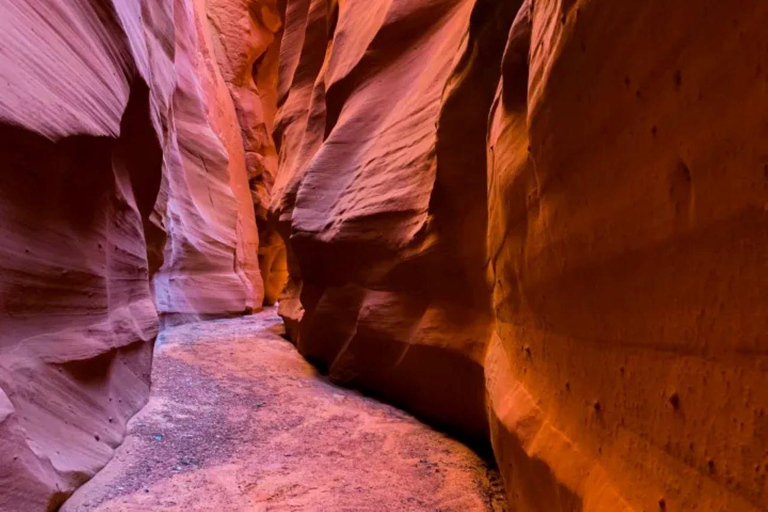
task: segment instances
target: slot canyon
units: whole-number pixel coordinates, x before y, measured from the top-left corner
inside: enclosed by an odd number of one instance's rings
[[[0,512],[287,511],[768,512],[768,5],[763,1],[456,0],[0,0]]]

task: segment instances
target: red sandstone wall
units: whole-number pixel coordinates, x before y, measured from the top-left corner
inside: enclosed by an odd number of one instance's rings
[[[172,321],[202,315],[237,314],[260,307],[263,293],[257,258],[258,234],[253,228],[255,221],[240,130],[232,101],[212,53],[204,3],[182,1],[175,10],[176,26],[176,58],[174,67],[178,85],[173,95],[174,121],[177,131],[176,143],[169,154],[168,197],[166,229],[172,235],[165,247],[165,264],[155,279],[158,308]]]
[[[261,306],[262,288],[257,259],[257,234],[242,138],[235,107],[212,54],[203,5],[184,0],[100,2],[85,0],[0,0],[0,277],[0,510],[45,510],[56,505],[107,461],[122,438],[126,420],[146,401],[152,345],[160,316],[174,322],[202,316],[240,313]]]
[[[276,0],[197,0],[198,9],[207,15],[199,17],[208,38],[207,60],[213,61],[231,96],[241,131],[241,144],[245,153],[245,164],[256,213],[259,238],[259,264],[264,282],[264,302],[272,305],[279,297],[287,279],[285,244],[267,221],[267,211],[277,171],[277,153],[272,136],[277,105],[277,86],[278,64],[282,26],[281,14]]]
[[[490,225],[509,227],[489,231],[497,336],[486,359],[496,450],[517,505],[528,510],[570,510],[575,506],[591,510],[764,510],[768,501],[768,432],[765,427],[768,396],[766,289],[768,128],[764,112],[768,102],[765,62],[768,51],[768,6],[760,2],[698,2],[696,6],[658,1],[620,4],[597,1],[568,4],[537,0],[520,12],[504,58],[504,76],[490,128],[489,203]]]
[[[279,169],[271,205],[274,223],[289,242],[290,285],[280,307],[301,352],[327,369],[333,379],[377,393],[461,433],[491,439],[514,510],[558,511],[583,510],[763,510],[768,502],[768,460],[765,284],[768,129],[763,112],[768,104],[766,9],[760,2],[676,4],[670,2],[406,0],[289,0],[286,7],[275,136],[279,151]]]
[[[484,35],[475,32],[471,41],[465,40],[474,2],[346,1],[327,9],[325,0],[288,2],[281,59],[280,110],[275,137],[281,147],[281,166],[272,203],[276,218],[290,236],[294,281],[301,277],[301,303],[304,310],[298,342],[300,352],[328,369],[332,379],[368,390],[405,405],[440,424],[478,439],[487,439],[482,364],[491,321],[489,294],[484,278],[485,188],[485,122],[499,75],[484,53],[473,60],[460,57]],[[478,15],[478,30],[496,15],[510,17],[514,14],[493,6]],[[499,60],[507,32],[502,30],[492,46]],[[468,130],[470,144],[456,144],[462,130]],[[445,89],[455,67],[464,74]],[[477,163],[474,174],[463,173],[465,163]],[[289,300],[289,315],[298,313]]]
[[[47,509],[104,464],[121,438],[125,420],[144,402],[158,314],[169,321],[239,313],[273,300],[292,271],[280,309],[302,353],[327,369],[333,379],[379,394],[473,440],[490,440],[515,510],[762,510],[768,500],[768,399],[765,354],[766,154],[766,7],[754,0],[733,4],[708,0],[695,4],[661,2],[450,0],[138,0],[121,2],[0,0],[0,234],[0,509]],[[265,239],[257,261],[255,218]],[[263,293],[258,267],[267,275]]]

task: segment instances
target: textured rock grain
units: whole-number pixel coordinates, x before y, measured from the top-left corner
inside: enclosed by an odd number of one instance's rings
[[[206,0],[203,4],[210,27],[212,54],[230,93],[239,122],[250,189],[256,210],[259,238],[259,264],[264,283],[264,302],[273,305],[287,282],[286,252],[285,245],[268,221],[267,212],[277,171],[277,153],[272,136],[277,105],[278,60],[282,33],[282,21],[277,0]]]
[[[241,135],[234,107],[214,61],[205,60],[204,6],[184,0],[97,2],[82,0],[0,0],[0,186],[0,310],[0,510],[26,512],[50,509],[101,468],[121,441],[127,419],[144,404],[148,393],[151,352],[160,316],[174,322],[189,318],[235,314],[260,306],[262,294],[256,252],[258,243]]]
[[[280,308],[301,352],[327,369],[332,379],[377,393],[450,428],[481,438],[487,436],[484,405],[488,407],[491,440],[514,508],[521,510],[763,510],[768,497],[766,289],[766,127],[768,39],[764,30],[768,9],[755,0],[734,5],[709,0],[692,6],[658,1],[621,3],[598,0],[509,2],[469,0],[332,2],[293,0],[287,2],[281,57],[277,140],[280,166],[271,207],[288,247],[291,282]]]
[[[593,1],[565,5],[551,0],[525,4],[512,30],[503,65],[503,80],[490,128],[489,224],[503,229],[489,230],[497,337],[488,352],[486,370],[493,413],[495,447],[506,480],[521,510],[766,510],[768,438],[764,425],[768,408],[765,299],[766,209],[768,194],[765,171],[768,129],[762,112],[768,100],[764,63],[768,52],[768,40],[763,29],[768,9],[758,2],[740,3],[739,8],[707,0],[694,9],[655,0],[635,5]]]
[[[403,1],[343,2],[327,7],[323,1],[288,1],[281,53],[279,112],[275,137],[280,146],[280,170],[271,207],[285,237],[290,237],[289,262],[292,281],[280,306],[302,354],[327,368],[332,379],[393,399],[433,421],[478,440],[487,439],[482,362],[491,324],[490,295],[484,278],[485,187],[485,120],[500,73],[492,64],[500,58],[506,36],[503,19],[513,17],[514,11],[489,2],[475,8],[472,1],[413,2]],[[454,144],[463,130],[469,130],[471,140],[464,146]],[[462,162],[476,162],[474,175],[464,174]],[[477,38],[489,41],[477,53]],[[473,38],[465,39],[472,18]],[[291,327],[301,318],[301,330]],[[452,90],[445,88],[453,75]],[[301,307],[294,305],[300,293]]]
[[[548,512],[578,510],[762,510],[768,500],[767,223],[768,218],[767,7],[759,2],[610,2],[606,0],[0,0],[0,509],[43,510],[54,506],[106,462],[122,438],[125,421],[147,399],[152,342],[160,324],[247,312],[274,301],[286,283],[279,310],[300,352],[338,381],[395,402],[494,451],[514,509]]]

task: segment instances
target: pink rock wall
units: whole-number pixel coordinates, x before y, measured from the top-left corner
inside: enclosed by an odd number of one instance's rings
[[[160,0],[105,1],[0,0],[0,385],[0,510],[43,510],[54,507],[107,460],[122,437],[125,421],[146,399],[152,343],[160,323],[244,313],[274,300],[289,279],[279,308],[301,352],[339,381],[391,400],[468,439],[493,445],[513,509],[542,511],[687,510],[762,511],[768,498],[768,372],[765,359],[766,149],[766,7],[755,0],[734,4],[560,0]]]
[[[174,65],[177,82],[173,97],[173,120],[177,134],[169,155],[166,231],[172,234],[165,248],[165,264],[155,279],[158,309],[171,321],[202,315],[238,314],[260,307],[263,293],[257,258],[258,234],[254,229],[255,221],[240,130],[232,101],[212,53],[204,3],[180,2],[175,10],[176,36],[176,57]]]
[[[175,322],[189,318],[235,314],[261,306],[262,290],[257,258],[258,241],[242,139],[234,105],[212,55],[203,6],[182,0],[110,2],[35,0],[1,0],[0,5],[0,175],[0,497],[0,510],[44,510],[53,508],[108,460],[122,437],[126,420],[144,403],[148,392],[152,345],[160,317]]]
[[[231,95],[241,130],[247,173],[255,207],[259,232],[259,264],[264,283],[264,301],[272,305],[280,295],[287,279],[285,244],[267,220],[267,211],[277,171],[277,153],[272,136],[277,105],[278,58],[282,33],[282,19],[276,0],[206,0],[203,7],[208,21],[206,30],[210,35],[210,57],[214,59]]]

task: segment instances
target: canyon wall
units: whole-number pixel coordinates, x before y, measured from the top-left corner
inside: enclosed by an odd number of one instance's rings
[[[126,421],[147,399],[152,346],[160,324],[246,313],[275,300],[300,351],[337,381],[399,404],[482,448],[491,447],[504,477],[511,509],[547,512],[581,510],[764,510],[768,499],[767,285],[768,227],[768,70],[768,8],[758,1],[682,3],[587,0],[0,0],[0,259],[0,510],[52,509],[105,463],[121,440]]]
[[[300,289],[301,309],[288,297],[280,303],[289,321],[299,319],[291,314],[304,312],[297,338],[299,351],[325,368],[336,381],[359,387],[408,407],[437,423],[478,441],[488,438],[484,399],[483,359],[491,325],[490,292],[485,281],[485,125],[500,72],[498,65],[507,35],[503,21],[515,15],[512,7],[486,1],[475,8],[473,2],[347,1],[327,7],[325,0],[287,2],[285,34],[281,49],[279,100],[281,107],[274,136],[280,145],[280,168],[272,206],[279,230],[290,235],[292,292]]]
[[[0,0],[0,235],[0,510],[28,511],[53,509],[109,459],[123,434],[126,421],[147,399],[153,342],[161,322],[175,323],[196,318],[240,314],[262,306],[263,288],[259,270],[253,196],[249,184],[249,163],[261,150],[267,160],[274,151],[245,145],[236,107],[214,48],[218,33],[208,20],[205,2],[187,0],[115,1]],[[272,19],[270,29],[276,31],[279,24]]]
[[[733,5],[709,0],[696,3],[535,0],[287,0],[281,49],[275,138],[279,151],[279,169],[270,206],[272,223],[288,243],[289,284],[279,306],[300,352],[328,371],[332,379],[389,399],[470,440],[490,439],[513,510],[558,511],[587,510],[764,510],[768,499],[768,370],[766,330],[768,230],[768,131],[764,111],[768,103],[766,5],[752,0]]]
[[[271,305],[275,303],[287,281],[286,249],[282,239],[268,222],[268,207],[277,172],[277,153],[272,136],[277,105],[277,77],[279,53],[282,30],[281,10],[276,0],[197,0],[201,12],[205,12],[210,26],[212,52],[206,51],[213,59],[230,93],[240,126],[246,169],[255,208],[259,236],[258,259],[264,286],[264,302]]]

